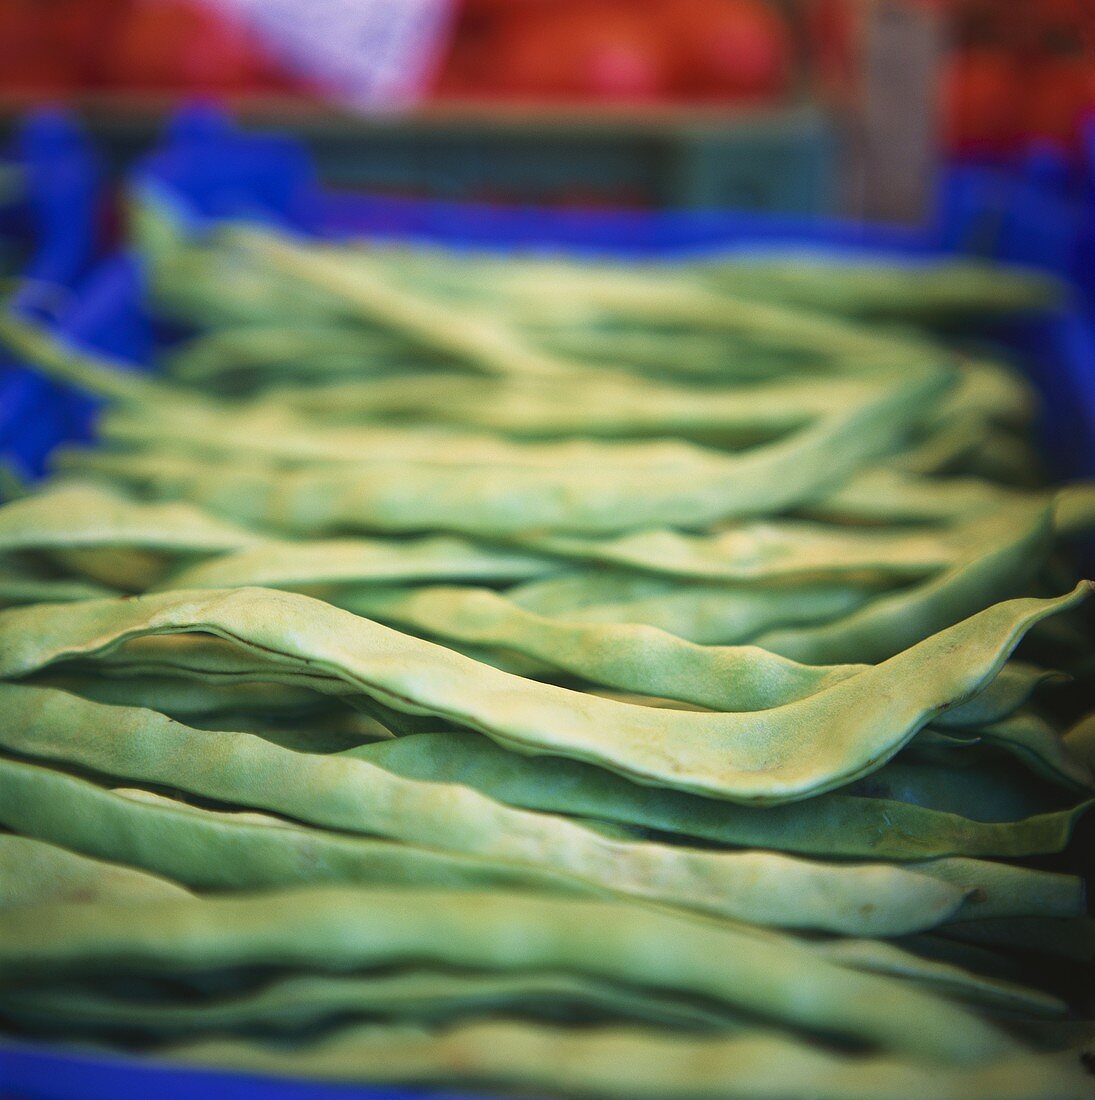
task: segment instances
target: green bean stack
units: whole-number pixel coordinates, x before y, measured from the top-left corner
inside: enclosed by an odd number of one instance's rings
[[[104,399],[98,446],[65,451],[45,484],[9,494],[0,525],[0,1042],[43,1043],[257,1074],[589,1097],[1061,1100],[1093,1093],[1085,1065],[1095,933],[1084,895],[1086,817],[1095,795],[1090,636],[1073,546],[1095,523],[1095,487],[1048,485],[1030,438],[1036,409],[1027,384],[979,339],[986,314],[1052,308],[1055,289],[1026,274],[958,264],[910,270],[777,257],[644,265],[308,243],[239,224],[193,240],[147,198],[136,213],[156,310],[192,331],[149,375],[129,372],[6,314],[0,337],[47,373]]]

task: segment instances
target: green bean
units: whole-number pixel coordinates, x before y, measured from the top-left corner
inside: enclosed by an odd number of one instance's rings
[[[1091,769],[1095,771],[1095,714],[1091,714],[1082,719],[1063,735],[1064,744],[1070,755],[1086,763]]]
[[[470,787],[498,801],[527,809],[600,817],[668,834],[736,846],[783,850],[824,857],[917,860],[953,855],[1015,857],[1063,850],[1077,821],[1091,808],[1092,800],[1069,809],[995,823],[890,798],[834,793],[786,806],[759,809],[729,805],[671,791],[640,788],[602,770],[572,761],[543,758],[533,760],[510,753],[485,740],[464,734],[421,734],[348,750],[347,754],[408,778]]]
[[[615,328],[568,327],[544,322],[543,317],[533,316],[526,319],[527,329],[537,345],[572,358],[580,358],[592,366],[619,369],[623,365],[637,377],[646,376],[660,382],[712,385],[753,383],[800,374],[834,373],[844,366],[800,351],[793,353],[758,346],[729,334],[696,334],[682,328],[676,331]]]
[[[844,788],[841,792],[852,796],[901,802],[986,823],[1005,823],[1051,814],[1072,803],[1059,787],[1041,781],[1014,761],[998,756],[986,757],[967,750],[941,758],[934,752],[926,758],[918,750],[918,737],[902,755],[883,768]]]
[[[761,1030],[725,1039],[681,1039],[648,1030],[600,1029],[577,1031],[502,1020],[466,1025],[438,1033],[404,1028],[352,1027],[310,1047],[287,1051],[268,1045],[212,1038],[158,1050],[157,1055],[184,1064],[214,1064],[255,1072],[366,1083],[408,1083],[453,1082],[530,1090],[557,1089],[579,1096],[704,1100],[764,1100],[807,1095],[822,1100],[903,1100],[911,1096],[968,1100],[1080,1100],[1089,1095],[1088,1080],[1074,1055],[1013,1057],[976,1069],[947,1069],[888,1058],[841,1056]]]
[[[717,710],[755,710],[790,702],[843,681],[863,671],[863,666],[812,666],[796,664],[756,647],[701,647],[654,628],[636,624],[571,623],[528,612],[505,597],[486,589],[428,587],[412,590],[359,591],[352,602],[354,612],[432,639],[516,653],[597,683],[644,695],[678,700]],[[948,725],[962,725],[1007,717],[1049,676],[1043,670],[1004,666],[990,700],[956,708],[944,716]]]
[[[134,675],[128,667],[124,677],[103,676],[99,665],[84,671],[48,672],[32,680],[37,686],[58,688],[101,703],[151,708],[177,718],[215,718],[226,716],[241,718],[247,715],[261,715],[271,722],[287,718],[306,718],[313,723],[327,703],[305,686],[257,682],[225,683],[196,682],[178,676]]]
[[[590,461],[621,474],[666,474],[677,470],[711,478],[736,457],[723,451],[673,439],[633,442],[574,439],[540,442],[508,441],[489,434],[438,426],[367,424],[362,426],[338,427],[292,415],[291,411],[268,403],[222,404],[188,410],[188,429],[184,432],[176,416],[160,408],[124,404],[105,415],[100,426],[105,441],[125,449],[171,450],[196,462],[212,462],[228,456],[274,465],[322,465],[390,469],[392,463],[404,463],[426,469],[500,467],[554,474],[567,462]],[[857,388],[856,395],[834,410],[834,415],[849,404],[863,410],[879,402],[881,384]],[[236,429],[231,435],[224,434],[230,425]]]
[[[290,379],[308,379],[330,375],[359,377],[371,371],[372,364],[406,358],[406,347],[396,338],[359,327],[275,323],[268,325],[249,324],[216,329],[194,337],[168,353],[163,360],[164,373],[176,380],[191,385],[236,391],[259,379],[284,376]],[[387,373],[384,367],[378,367],[382,376]]]
[[[840,967],[792,941],[627,905],[500,893],[476,894],[365,890],[325,887],[177,903],[150,902],[142,906],[142,921],[130,921],[131,908],[106,905],[42,906],[0,914],[0,986],[63,972],[68,976],[111,970],[118,973],[183,974],[191,970],[269,964],[344,972],[407,962],[510,972],[559,968],[594,977],[641,984],[649,989],[706,997],[735,1009],[779,1019],[791,1025],[861,1040],[940,1064],[977,1065],[1018,1052],[1017,1044],[961,1007],[898,980]]]
[[[1059,489],[1055,497],[1055,525],[1064,536],[1074,536],[1090,530],[1095,524],[1095,482],[1088,481],[1075,483]]]
[[[762,852],[711,852],[609,839],[567,820],[510,809],[472,791],[409,780],[351,759],[299,755],[243,735],[203,734],[148,712],[104,709],[24,687],[3,693],[25,728],[22,733],[3,733],[3,744],[23,756],[62,761],[141,781],[162,782],[170,772],[177,786],[232,802],[286,810],[293,815],[483,858],[533,882],[628,894],[758,923],[824,928],[868,935],[901,935],[965,915],[964,897],[983,897],[977,911],[993,911],[998,890],[993,876],[1005,875],[1010,897],[1004,901],[1007,913],[1059,913],[1075,909],[1075,883],[1063,877],[944,861],[905,868],[814,863]],[[400,846],[372,845],[298,831],[266,830],[219,815],[183,807],[133,807],[71,777],[0,758],[6,792],[3,822],[68,847],[103,844],[87,854],[136,864],[198,887],[281,885],[309,881],[382,881],[402,868]],[[228,761],[250,760],[268,776],[276,767],[297,772],[298,793],[263,793],[244,779],[205,774]],[[331,798],[316,795],[339,781],[346,790],[366,781],[369,804],[347,813]],[[179,855],[161,850],[170,831],[183,836],[201,827],[206,831]],[[204,748],[202,763],[170,769],[173,754]],[[96,744],[93,723],[112,718],[114,745]],[[407,876],[436,874],[422,854],[414,860],[406,858]],[[84,839],[84,822],[95,820],[94,836]]]
[[[0,822],[21,832],[99,860],[125,864],[200,890],[238,890],[323,882],[463,888],[539,888],[558,893],[598,893],[595,889],[565,874],[489,859],[308,829],[265,815],[202,809],[144,792],[107,789],[84,779],[27,762],[0,756]]]
[[[919,477],[890,467],[858,473],[824,498],[808,503],[803,510],[809,517],[829,522],[857,525],[909,525],[965,522],[1000,508],[1031,499],[1028,494],[1022,494],[973,478],[937,478]]]
[[[1051,512],[1041,504],[1002,510],[984,520],[982,547],[941,574],[909,589],[880,595],[862,607],[831,623],[770,630],[752,639],[755,645],[807,664],[883,661],[910,645],[997,601],[1026,591],[1041,562],[1045,561],[1052,536]]]
[[[812,381],[796,379],[742,388],[684,389],[605,371],[567,381],[568,402],[558,402],[558,384],[527,380],[500,382],[450,374],[347,383],[299,391],[277,391],[265,398],[273,409],[291,408],[328,423],[414,418],[414,422],[449,424],[521,439],[542,440],[564,437],[623,439],[676,437],[728,448],[750,447],[804,427],[817,417],[837,411],[843,403],[861,397],[863,385],[836,379],[821,387]]]
[[[1027,1020],[1035,1018],[1043,1020],[1060,1019],[1068,1015],[1068,1006],[1059,997],[1017,982],[979,973],[968,966],[921,955],[887,942],[841,938],[815,943],[812,949],[827,958],[864,971],[905,978],[945,995],[980,1005],[996,1013],[1009,1012],[1022,1015]],[[903,942],[921,941],[926,937],[907,937]]]
[[[473,581],[499,583],[521,581],[552,574],[567,564],[533,552],[481,546],[457,538],[427,537],[395,540],[330,540],[296,543],[273,543],[236,553],[228,554],[182,569],[162,581],[159,587],[184,588],[236,587],[244,583],[291,589],[322,590],[328,586]]]
[[[698,269],[714,286],[732,289],[735,293],[852,316],[891,320],[947,320],[972,314],[991,315],[1044,310],[1060,299],[1061,287],[1039,274],[966,260],[955,260],[908,263],[842,262],[834,256],[811,256],[796,253],[790,256],[751,256],[746,259],[718,260],[698,265]]]
[[[578,572],[535,580],[508,590],[506,596],[517,606],[537,615],[566,619],[569,623],[646,625],[697,644],[720,645],[742,645],[767,632],[781,628],[828,622],[866,606],[871,592],[851,583],[792,586],[779,583],[735,585],[679,582],[668,578]],[[328,593],[329,601],[367,617],[376,593],[356,588]]]
[[[261,655],[264,661],[339,679],[391,709],[447,719],[523,750],[591,761],[632,778],[737,801],[782,802],[824,792],[880,767],[937,713],[962,702],[988,687],[1023,634],[1040,620],[1081,603],[1089,589],[1086,584],[1058,600],[1018,600],[996,605],[883,663],[806,698],[769,710],[739,713],[691,713],[628,705],[518,678],[301,596],[261,589],[159,594],[126,600],[14,609],[0,613],[0,677],[23,678],[60,660],[93,655],[137,637],[195,631],[214,634]]]
[[[938,416],[940,421],[961,417],[971,417],[990,427],[1000,426],[1026,431],[1031,427],[1038,405],[1037,393],[1029,380],[1011,366],[983,359],[963,360],[958,367],[958,384],[940,403]]]
[[[1,568],[0,573],[0,608],[51,602],[63,603],[77,600],[106,598],[116,594],[115,590],[103,585],[77,580],[29,576],[24,572]]]
[[[961,739],[968,738],[1015,755],[1034,771],[1050,780],[1081,791],[1090,791],[1093,786],[1092,770],[1082,756],[1050,724],[1033,713],[1023,712],[1011,715],[996,722],[976,729],[951,731],[951,735]]]
[[[1095,963],[1095,919],[1090,917],[1066,920],[1031,917],[962,922],[948,927],[946,937],[975,944],[1061,956],[1088,965]]]
[[[857,579],[880,574],[885,581],[919,578],[949,566],[965,550],[970,532],[960,529],[898,532],[836,527],[797,520],[766,521],[723,528],[711,534],[696,535],[664,529],[638,531],[610,539],[586,539],[557,535],[534,536],[520,541],[530,549],[566,558],[629,568],[651,573],[708,580],[743,581],[770,579],[812,579],[851,576]]]
[[[0,910],[21,906],[57,903],[91,903],[101,900],[121,898],[137,901],[168,898],[185,895],[186,891],[177,884],[131,868],[88,858],[29,837],[0,833]]]
[[[821,494],[872,457],[893,447],[893,440],[948,381],[942,373],[904,379],[891,386],[878,379],[869,398],[848,405],[787,438],[734,456],[680,444],[640,445],[579,443],[518,446],[484,438],[372,430],[351,436],[297,429],[282,416],[241,421],[241,413],[194,405],[187,410],[187,431],[180,432],[176,420],[143,407],[128,419],[106,420],[104,429],[154,439],[160,448],[173,436],[175,443],[208,448],[211,457],[228,449],[237,456],[246,439],[256,455],[338,462],[337,466],[284,470],[277,501],[242,501],[241,494],[261,492],[262,464],[228,474],[221,463],[114,458],[114,473],[137,485],[159,485],[162,492],[184,492],[215,510],[252,523],[262,519],[300,533],[355,529],[404,530],[449,529],[493,536],[544,528],[580,533],[609,533],[666,523],[690,526],[793,507]],[[397,459],[402,463],[398,487],[375,483]],[[325,504],[303,511],[302,493],[321,493]],[[105,468],[104,460],[84,461],[84,469]],[[522,494],[518,512],[510,496]],[[466,506],[455,511],[454,498]],[[214,473],[226,482],[210,482]]]
[[[744,1026],[738,1016],[727,1010],[713,1010],[679,997],[654,995],[638,988],[570,974],[544,972],[504,975],[434,972],[418,969],[359,977],[340,975],[292,976],[276,980],[256,990],[226,998],[164,1002],[130,1001],[79,988],[40,988],[0,991],[0,1014],[40,1028],[69,1031],[75,1026],[116,1029],[152,1036],[182,1036],[243,1028],[289,1034],[312,1025],[361,1017],[405,1021],[438,1022],[483,1014],[513,1013],[550,1020],[592,1016],[598,1019],[644,1022],[687,1031],[736,1032]]]
[[[35,495],[0,506],[0,554],[15,551],[68,550],[76,547],[121,548],[168,551],[188,555],[214,554],[237,550],[263,542],[262,537],[183,503],[135,503],[98,484],[61,482]]]
[[[520,333],[497,319],[449,306],[438,299],[420,294],[414,286],[401,285],[359,258],[352,270],[325,255],[322,249],[307,248],[269,234],[238,227],[225,231],[222,240],[239,248],[250,262],[259,263],[304,285],[321,290],[342,307],[371,323],[404,336],[411,344],[451,357],[472,370],[500,376],[554,376],[582,369],[582,365],[538,351],[527,343]]]

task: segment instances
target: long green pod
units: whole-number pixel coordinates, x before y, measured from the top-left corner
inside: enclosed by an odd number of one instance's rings
[[[512,583],[548,575],[566,568],[566,562],[529,551],[483,546],[458,538],[438,536],[387,540],[349,539],[291,543],[272,542],[260,547],[221,556],[179,570],[161,581],[160,588],[212,588],[248,585],[315,591],[333,586],[460,582]]]
[[[521,544],[538,551],[580,561],[588,561],[677,577],[738,582],[763,579],[814,580],[836,577],[873,578],[876,574],[896,582],[927,576],[952,564],[964,549],[961,528],[900,531],[852,528],[788,519],[734,525],[710,534],[696,535],[664,528],[630,533],[608,539],[586,539],[550,534],[521,539]]]
[[[665,524],[691,527],[791,508],[821,496],[871,458],[891,449],[917,407],[940,388],[938,377],[879,388],[874,400],[852,405],[782,440],[739,454],[686,452],[683,444],[640,447],[641,463],[628,455],[615,464],[614,454],[628,445],[555,444],[533,465],[501,460],[496,443],[491,456],[463,465],[451,442],[436,438],[429,443],[434,457],[417,461],[390,459],[280,469],[274,486],[269,464],[242,460],[226,470],[223,461],[152,455],[82,459],[83,470],[112,468],[123,484],[169,498],[183,497],[236,520],[310,536],[349,531],[449,531],[491,538],[544,530],[582,534],[608,534]],[[217,426],[212,438],[223,442],[240,431],[238,422]],[[266,439],[285,437],[284,426],[273,424],[253,434]],[[168,430],[142,417],[138,422],[158,440]]]
[[[91,903],[102,900],[125,899],[137,902],[187,895],[187,891],[176,883],[133,868],[90,858],[28,836],[0,833],[0,910],[16,907],[61,903]]]
[[[948,731],[950,736],[974,741],[1014,755],[1032,770],[1049,780],[1083,792],[1090,792],[1095,786],[1095,780],[1091,766],[1082,753],[1077,752],[1067,736],[1063,736],[1048,722],[1032,712],[1022,711],[1005,717],[993,723],[969,729]]]
[[[1095,524],[1095,481],[1083,481],[1064,486],[1057,491],[1055,498],[1055,525],[1064,536],[1075,536],[1090,531]]]
[[[107,598],[118,593],[109,586],[81,580],[37,577],[17,574],[13,575],[7,570],[0,568],[0,608],[54,602],[61,603],[79,600]]]
[[[960,942],[986,945],[1011,952],[1018,951],[1062,957],[1091,966],[1095,963],[1095,918],[1067,919],[1030,917],[981,921],[973,920],[956,924],[947,930],[946,937]]]
[[[638,442],[571,439],[533,443],[506,440],[484,433],[437,426],[371,424],[358,427],[335,427],[294,417],[290,411],[265,404],[224,404],[193,414],[185,425],[167,409],[121,406],[104,417],[101,430],[106,441],[126,449],[168,450],[199,465],[228,458],[280,467],[324,465],[362,470],[390,468],[393,463],[425,469],[497,467],[515,471],[537,471],[546,476],[568,462],[594,462],[618,475],[683,472],[709,477],[725,470],[733,457],[722,451],[670,438]],[[850,403],[857,408],[878,403],[883,388],[876,384]],[[235,429],[231,435],[224,434],[231,425]]]
[[[691,583],[641,575],[562,574],[514,586],[505,593],[516,605],[534,613],[580,623],[642,624],[701,645],[742,645],[770,631],[832,621],[867,605],[871,591],[846,583],[800,587],[776,583],[739,585]],[[362,614],[375,594],[356,587],[327,594],[330,602]]]
[[[677,1029],[729,1032],[756,1025],[739,1014],[679,998],[648,993],[631,984],[620,985],[571,974],[538,972],[508,976],[414,970],[361,976],[291,975],[233,995],[185,1000],[134,1000],[66,983],[0,991],[0,1013],[44,1027],[67,1030],[75,1026],[122,1028],[157,1036],[245,1027],[289,1032],[331,1019],[365,1015],[391,1019],[433,1021],[508,1010],[526,1015],[595,1014],[599,1017],[654,1022]],[[997,1011],[1043,1020],[1061,1019],[1068,1014],[1065,1002],[1049,994],[948,963],[924,958],[880,941],[843,939],[811,943],[811,951],[854,969],[908,979],[944,995]]]
[[[486,881],[560,883],[559,888],[631,895],[760,924],[809,927],[865,935],[900,935],[932,927],[950,918],[965,919],[963,900],[978,890],[994,903],[996,867],[925,865],[912,872],[895,866],[824,864],[763,852],[714,852],[607,838],[573,821],[508,808],[465,788],[447,788],[393,776],[350,759],[337,762],[344,784],[367,780],[369,802],[355,817],[361,830],[438,849],[432,869],[429,852],[409,852],[403,866],[401,846],[274,828],[183,806],[135,805],[81,780],[34,765],[0,758],[5,797],[1,820],[10,827],[99,857],[130,863],[203,888],[256,887],[318,881],[431,882],[449,866],[440,852],[459,852],[486,861]],[[169,772],[171,755],[206,742],[206,757],[218,763],[229,753],[272,769],[297,770],[301,793],[264,795],[235,780],[235,804],[301,806],[300,816],[336,818],[337,804],[325,812],[313,791],[334,770],[330,757],[308,758],[246,736],[188,730],[159,716],[106,711],[93,705],[7,693],[20,717],[34,704],[71,716],[70,731],[49,744],[49,715],[26,734],[3,734],[4,745],[34,759],[58,760],[140,780],[159,780]],[[1055,892],[1056,878],[1014,869],[1009,914],[1071,912],[1065,896],[1076,891],[1071,880]],[[232,791],[232,777],[205,779],[200,766],[178,767],[174,782],[185,789]],[[78,723],[113,717],[116,745],[99,749]],[[126,728],[145,729],[144,760],[129,764],[136,739]],[[164,842],[173,832],[180,837],[180,853]],[[449,873],[457,886],[476,879],[460,880],[460,865]],[[86,837],[84,822],[96,822]]]
[[[793,941],[625,904],[557,899],[505,893],[439,894],[424,890],[386,891],[325,887],[178,903],[150,902],[143,906],[141,922],[129,920],[132,908],[107,905],[43,906],[0,914],[0,986],[39,977],[113,971],[151,975],[268,964],[345,973],[372,966],[412,963],[510,972],[559,969],[712,1000],[799,1027],[845,1036],[940,1064],[978,1065],[1019,1052],[1018,1045],[965,1009],[898,980],[848,969],[823,959]]]
[[[444,579],[446,570],[453,578],[519,580],[574,566],[573,562],[591,562],[640,571],[644,574],[718,583],[764,581],[811,583],[848,581],[867,587],[887,587],[933,575],[954,564],[966,549],[962,531],[893,534],[831,527],[795,521],[743,525],[705,537],[663,529],[601,540],[546,536],[522,538],[514,549],[479,547],[459,539],[325,540],[302,543],[276,543],[232,553],[184,569],[168,580],[174,587],[229,587],[258,582],[274,587],[290,587],[308,583],[369,582],[375,579],[417,579],[415,557],[423,555],[422,578]]]
[[[486,589],[428,586],[414,590],[358,592],[352,610],[389,625],[440,641],[515,652],[599,684],[635,693],[682,701],[720,711],[757,710],[790,702],[839,683],[864,671],[862,665],[824,666],[797,664],[753,646],[733,647],[700,646],[643,624],[572,623],[529,612],[504,596]],[[1049,674],[1020,665],[1011,671],[1007,665],[984,698],[945,714],[949,726],[1008,717]]]
[[[882,1057],[848,1056],[762,1030],[724,1039],[704,1038],[681,1039],[648,1030],[553,1028],[503,1020],[459,1026],[439,1033],[406,1028],[352,1027],[309,1048],[288,1052],[269,1045],[213,1038],[159,1050],[157,1055],[187,1065],[211,1065],[264,1074],[375,1084],[462,1084],[627,1100],[776,1100],[791,1096],[809,1096],[818,1100],[906,1100],[912,1096],[944,1100],[1085,1100],[1090,1096],[1089,1080],[1075,1056],[1030,1055],[1006,1057],[973,1069],[951,1069]]]
[[[655,995],[633,986],[565,973],[472,974],[417,969],[365,976],[311,974],[279,978],[255,990],[228,997],[151,1002],[127,1000],[80,987],[41,987],[0,991],[0,1014],[52,1032],[84,1028],[117,1030],[164,1038],[246,1029],[252,1035],[257,1029],[288,1035],[321,1024],[357,1019],[434,1023],[475,1016],[507,1014],[554,1019],[580,1017],[646,1023],[683,1031],[736,1032],[744,1026],[740,1016],[678,997]]]
[[[997,600],[1026,592],[1034,574],[1045,561],[1053,541],[1050,506],[1043,500],[1013,502],[971,523],[966,552],[949,568],[912,586],[874,595],[863,589],[848,589],[843,611],[830,605],[841,590],[824,586],[793,590],[784,585],[749,588],[676,583],[668,579],[632,574],[566,573],[516,586],[506,594],[528,610],[585,622],[637,622],[658,627],[693,641],[711,644],[754,644],[810,665],[880,661]]]
[[[100,484],[62,481],[37,494],[0,506],[0,553],[95,547],[121,547],[174,552],[189,556],[227,553],[264,542],[263,537],[184,503],[134,502]]]
[[[228,454],[272,461],[339,463],[382,469],[392,462],[423,465],[423,471],[440,475],[439,467],[488,479],[490,473],[511,479],[520,475],[566,481],[571,497],[578,491],[567,478],[567,469],[578,463],[598,471],[610,492],[612,481],[655,475],[694,491],[697,478],[712,489],[720,483],[726,496],[748,496],[749,485],[735,485],[739,479],[754,479],[770,469],[775,475],[770,494],[797,490],[782,483],[789,477],[800,485],[818,472],[792,469],[795,458],[810,456],[822,440],[829,439],[827,484],[836,482],[841,465],[856,465],[893,445],[893,433],[902,433],[919,414],[917,403],[945,391],[950,381],[941,370],[925,370],[912,377],[895,374],[859,387],[843,401],[830,398],[834,411],[789,438],[738,457],[667,439],[636,444],[576,440],[544,444],[508,443],[488,435],[415,428],[332,429],[269,406],[216,403],[165,383],[143,378],[135,380],[106,360],[77,351],[10,315],[0,318],[0,335],[26,356],[63,380],[81,383],[118,403],[99,426],[107,439],[123,440],[128,447],[145,440],[160,448],[170,444],[214,460]]]
[[[984,823],[1006,823],[1053,813],[1068,803],[1059,787],[1041,781],[1026,769],[999,755],[991,757],[969,752],[947,754],[942,760],[934,750],[927,760],[923,759],[915,742],[894,761],[843,789],[842,793],[859,797],[896,801],[969,818]]]
[[[38,686],[57,688],[101,703],[151,708],[177,718],[209,718],[250,716],[263,719],[273,724],[288,718],[311,721],[328,710],[326,701],[308,687],[267,682],[217,683],[184,678],[179,675],[128,674],[121,676],[103,676],[99,664],[84,671],[47,672],[31,681]]]
[[[858,473],[824,498],[810,503],[803,510],[811,518],[854,525],[931,525],[964,522],[997,509],[1033,499],[1030,494],[1021,494],[976,478],[933,478],[917,476],[891,468],[882,468]]]
[[[832,378],[823,387],[811,380],[794,379],[747,387],[694,389],[651,382],[603,370],[566,381],[567,402],[559,402],[559,383],[502,382],[444,374],[349,382],[304,390],[277,391],[266,398],[276,407],[289,407],[329,423],[362,422],[392,418],[423,423],[439,423],[492,432],[512,438],[545,439],[568,437],[622,439],[674,437],[728,447],[744,447],[778,437],[834,410],[861,386]]]
[[[22,678],[57,662],[109,650],[135,637],[198,631],[260,651],[264,660],[339,678],[393,710],[448,719],[523,751],[588,760],[637,780],[739,801],[782,802],[831,789],[879,767],[938,713],[964,702],[990,685],[1025,632],[1041,620],[1083,602],[1090,588],[1084,584],[1057,600],[1018,600],[996,605],[874,667],[804,699],[764,711],[729,713],[683,712],[623,704],[522,679],[304,597],[265,589],[167,593],[126,600],[16,609],[0,613],[0,678]]]
[[[761,647],[807,664],[883,661],[923,638],[974,614],[998,600],[1008,599],[1028,590],[1032,579],[1046,559],[1053,539],[1052,511],[1042,504],[1000,510],[985,520],[986,538],[980,549],[939,575],[909,589],[881,594],[855,611],[830,623],[778,629],[763,633],[752,640]],[[988,531],[997,531],[998,540],[989,540]]]
[[[694,270],[715,287],[729,289],[737,294],[854,317],[895,321],[924,320],[930,322],[1039,311],[1052,307],[1061,297],[1064,288],[1037,272],[971,260],[945,260],[886,262],[859,260],[849,262],[838,256],[797,251],[791,254],[719,258],[699,263]]]
[[[551,893],[610,893],[609,889],[554,868],[550,862],[539,870],[520,863],[451,855],[410,845],[364,841],[331,833],[304,830],[285,819],[238,811],[228,813],[199,809],[141,790],[108,790],[72,775],[50,771],[34,763],[0,757],[0,784],[6,797],[0,813],[7,822],[70,847],[145,867],[202,889],[241,889],[282,884],[335,881],[459,888],[536,886]],[[990,987],[967,972],[924,965],[915,957],[866,942],[842,955],[853,966],[877,972],[901,974],[973,1000],[1023,1006],[1025,1011],[1053,1011],[1053,1005],[1032,993],[1009,987]],[[926,865],[922,869],[936,877],[940,872],[990,886],[993,874],[1006,876],[992,891],[1012,888],[1029,894],[1031,886],[1061,892],[1062,878],[957,864]],[[81,761],[110,768],[111,760],[85,754]],[[622,871],[628,848],[618,848]],[[309,769],[301,766],[301,778],[307,782]],[[829,948],[821,943],[814,948],[829,955]],[[69,760],[78,759],[71,751],[60,755]],[[987,891],[977,910],[991,900]],[[132,751],[123,736],[121,751]],[[1074,894],[1074,885],[1064,885],[1064,892]],[[1012,898],[1011,910],[1022,910]],[[1056,911],[1040,904],[1042,912]],[[462,823],[453,816],[453,828]]]
[[[886,941],[843,938],[814,942],[813,949],[825,957],[860,970],[899,977],[921,984],[939,993],[975,1004],[995,1013],[1011,1013],[1025,1019],[1060,1020],[1069,1015],[1068,1004],[1058,996],[1016,981],[984,973],[969,965],[919,953]],[[907,938],[902,944],[915,942],[922,952],[924,936]],[[960,948],[954,954],[966,954]]]
[[[281,323],[222,326],[193,337],[161,356],[164,373],[180,383],[218,392],[238,392],[266,386],[275,381],[314,380],[329,377],[355,377],[359,382],[375,363],[379,374],[385,376],[384,360],[400,365],[408,357],[406,344],[386,334],[351,325]]]
[[[25,761],[0,756],[0,822],[45,843],[80,852],[88,858],[126,865],[200,890],[253,890],[276,886],[331,883],[461,889],[543,889],[560,893],[604,893],[564,874],[517,864],[415,846],[321,832],[263,815],[202,809],[138,791],[112,790],[81,778]]]
[[[539,351],[529,344],[518,330],[495,318],[449,305],[436,297],[424,295],[413,285],[401,284],[362,257],[351,268],[322,248],[310,247],[241,225],[222,231],[224,243],[239,248],[249,260],[325,293],[344,310],[406,338],[412,345],[449,356],[471,369],[496,376],[565,376],[583,365]]]
[[[988,822],[895,799],[833,793],[786,806],[757,808],[730,805],[674,791],[641,788],[602,769],[568,760],[521,757],[479,737],[455,733],[420,734],[348,750],[347,754],[411,779],[468,786],[502,802],[522,808],[606,819],[682,837],[689,837],[726,845],[791,851],[827,858],[915,860],[955,855],[1014,858],[1063,850],[1079,817],[1091,809],[1091,800],[1070,809],[1010,821]]]

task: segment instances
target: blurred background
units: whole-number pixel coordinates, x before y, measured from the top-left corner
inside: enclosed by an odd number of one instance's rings
[[[77,109],[116,166],[148,147],[171,109],[199,98],[225,103],[248,125],[292,133],[308,145],[327,183],[393,195],[580,207],[717,207],[916,221],[928,210],[941,163],[1001,165],[1048,156],[1058,172],[1087,162],[1086,124],[1095,106],[1094,6],[1084,0],[307,0],[0,0],[0,121],[11,129],[32,105],[60,103]]]

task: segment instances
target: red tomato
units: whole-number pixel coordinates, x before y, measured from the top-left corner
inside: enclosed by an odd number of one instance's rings
[[[626,3],[587,3],[522,4],[501,22],[494,60],[496,83],[500,90],[519,95],[572,98],[576,97],[620,101],[647,100],[661,95],[667,88],[669,57],[661,37],[642,10]]]
[[[1029,82],[1014,59],[1004,51],[981,48],[957,53],[950,60],[943,84],[946,122],[946,142],[952,150],[963,152],[995,153],[1007,151],[1017,139],[1021,125],[1019,91],[1025,96],[1029,89]]]
[[[165,91],[243,92],[269,86],[271,66],[246,30],[232,21],[221,17],[201,3],[184,0],[144,0],[135,5],[121,26],[113,46],[113,74],[117,82],[129,88]]]
[[[1065,144],[1073,144],[1079,139],[1086,114],[1094,105],[1092,82],[1095,71],[1095,65],[1082,56],[1047,57],[1034,65],[1026,78],[1023,99],[1023,128],[1025,136],[1046,139]]]
[[[790,33],[784,18],[774,6],[761,0],[661,0],[655,6],[659,24],[676,53],[674,86],[677,91],[690,95],[755,99],[771,97],[785,91],[789,83],[793,63]]]
[[[57,47],[51,25],[52,5],[35,0],[0,0],[0,85],[5,91],[31,95],[50,95],[75,89],[79,82],[79,75],[72,57]]]

